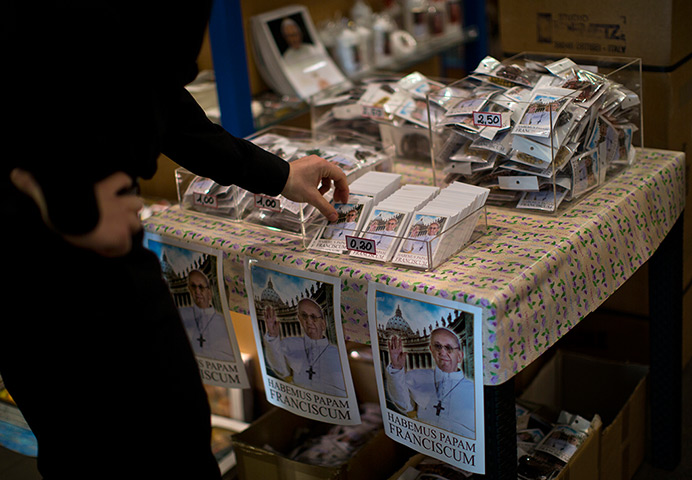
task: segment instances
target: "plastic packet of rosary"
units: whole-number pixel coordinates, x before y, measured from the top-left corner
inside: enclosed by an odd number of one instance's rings
[[[361,425],[333,425],[324,434],[310,438],[297,447],[288,455],[291,459],[315,465],[328,466],[338,466],[348,461],[356,450],[370,440],[382,427],[382,418],[378,404],[367,403],[360,406],[361,414]]]
[[[411,470],[415,472],[411,472],[411,476],[414,480],[464,480],[473,477],[473,474],[456,467],[443,462],[437,459],[425,457],[415,467],[411,467]],[[412,476],[416,471],[418,474],[414,477]]]
[[[519,458],[517,469],[518,478],[522,480],[551,480],[557,477],[590,433],[590,422],[582,417],[562,410],[554,427],[538,444],[529,455]]]
[[[216,214],[222,214],[234,217],[245,209],[252,200],[246,192],[231,186],[223,186],[206,177],[196,176],[189,184],[183,196],[182,203],[188,207],[198,211]]]

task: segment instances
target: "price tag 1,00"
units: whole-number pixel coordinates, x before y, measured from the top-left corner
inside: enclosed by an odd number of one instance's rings
[[[255,207],[262,209],[265,209],[277,212],[281,212],[281,203],[279,198],[259,194],[255,194],[254,199]]]
[[[346,242],[346,246],[349,251],[354,251],[376,255],[376,244],[375,240],[358,237],[351,236],[345,235]]]
[[[214,195],[196,192],[192,195],[193,197],[193,201],[194,205],[207,208],[211,208],[215,209],[218,208],[218,204],[217,197]]]

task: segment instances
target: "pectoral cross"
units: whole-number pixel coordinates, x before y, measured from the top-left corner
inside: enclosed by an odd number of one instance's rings
[[[444,410],[444,407],[442,407],[441,403],[441,399],[437,404],[432,407],[436,410],[436,416],[439,416],[441,411]]]
[[[202,347],[203,347],[204,342],[206,342],[206,340],[201,333],[200,336],[196,339],[199,343],[201,348]]]
[[[312,380],[312,377],[316,372],[313,370],[312,365],[310,365],[308,370],[306,370],[306,374],[307,372],[309,376],[309,380]]]

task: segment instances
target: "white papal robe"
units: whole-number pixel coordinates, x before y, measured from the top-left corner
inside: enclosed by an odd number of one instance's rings
[[[265,334],[264,339],[265,353],[268,364],[275,373],[285,379],[292,376],[292,383],[301,387],[330,395],[345,397],[346,391],[338,348],[330,343],[327,338],[313,340],[305,336],[289,337],[282,339]]]
[[[442,372],[439,368],[431,369],[417,369],[409,371],[402,369],[395,369],[390,364],[385,368],[386,385],[390,398],[402,413],[408,414],[415,409],[417,418],[422,422],[448,430],[468,438],[475,438],[474,383],[465,377],[462,371],[448,373]]]
[[[179,309],[182,320],[195,355],[217,360],[230,361],[235,361],[234,355],[231,346],[229,334],[226,325],[224,317],[212,307],[203,309],[195,305],[188,307],[184,307]]]

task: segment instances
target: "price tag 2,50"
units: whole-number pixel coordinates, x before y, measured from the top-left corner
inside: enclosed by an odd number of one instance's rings
[[[498,112],[482,112],[475,111],[473,114],[473,122],[475,126],[491,127],[495,127],[499,128],[503,127],[502,114]]]
[[[277,212],[281,212],[281,203],[279,198],[273,197],[268,196],[260,194],[254,194],[254,199],[255,207],[262,209],[265,209]]]
[[[194,205],[203,207],[207,208],[211,208],[215,209],[218,208],[218,204],[217,197],[214,195],[202,193],[195,192],[193,195],[193,201]]]
[[[376,255],[376,244],[375,240],[358,237],[350,236],[346,235],[346,246],[349,251],[354,251]]]

